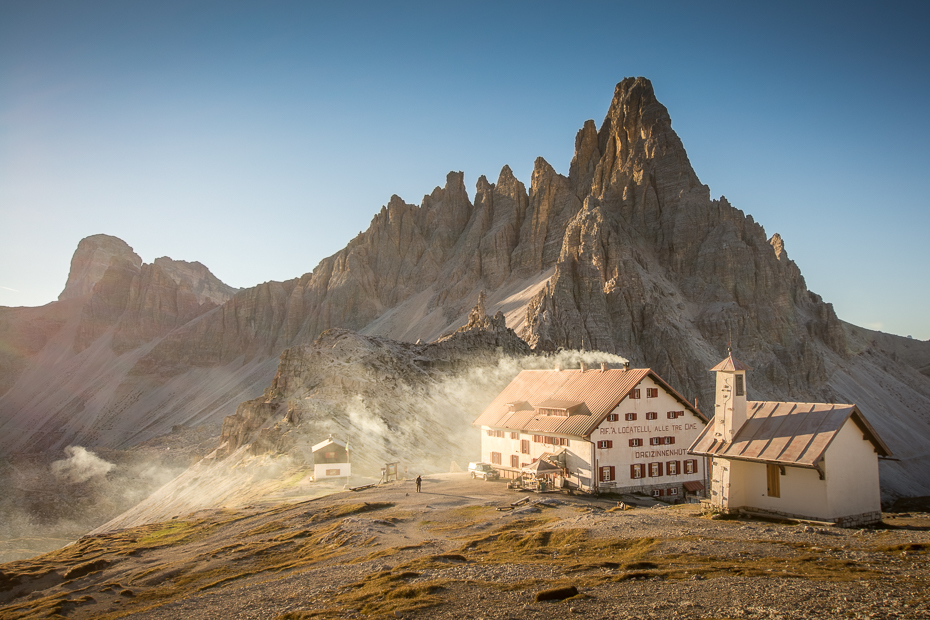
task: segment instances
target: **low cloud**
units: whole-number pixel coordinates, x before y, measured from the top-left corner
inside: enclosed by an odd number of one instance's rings
[[[68,446],[65,451],[68,458],[51,463],[51,471],[58,478],[73,483],[82,483],[94,478],[104,476],[116,466],[112,463],[108,462],[82,447],[78,446]]]

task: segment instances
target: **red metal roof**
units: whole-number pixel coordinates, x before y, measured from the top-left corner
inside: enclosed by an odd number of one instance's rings
[[[687,492],[694,493],[704,490],[704,486],[702,482],[698,481],[687,481],[683,483],[683,485]]]
[[[863,433],[873,444],[881,456],[891,456],[890,451],[854,404],[798,403],[752,401],[747,403],[747,420],[730,443],[714,438],[714,421],[707,425],[689,450],[690,453],[716,457],[815,468],[840,429],[851,417]]]
[[[577,370],[524,370],[504,389],[475,421],[473,425],[504,429],[583,437],[587,437],[614,408],[648,375],[701,419],[707,421],[699,411],[650,369],[596,369],[583,371]],[[565,403],[581,403],[577,408],[573,407],[567,416],[543,415],[537,413],[535,408],[554,401]],[[509,411],[508,403],[528,402],[534,406],[533,410]]]

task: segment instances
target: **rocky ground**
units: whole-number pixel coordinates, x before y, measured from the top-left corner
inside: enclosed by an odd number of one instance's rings
[[[0,565],[0,618],[201,618],[206,619],[395,618],[560,618],[573,614],[586,618],[930,618],[928,551],[930,547],[930,514],[916,512],[888,514],[880,529],[850,530],[752,520],[715,520],[701,514],[697,505],[663,506],[641,497],[639,508],[620,510],[615,499],[508,491],[504,483],[473,480],[463,473],[425,477],[421,494],[410,480],[306,501],[232,511],[203,511],[181,519],[85,538],[64,549],[35,558]],[[557,602],[536,602],[539,592],[575,586],[578,595]],[[526,496],[529,500],[514,509],[511,504]]]

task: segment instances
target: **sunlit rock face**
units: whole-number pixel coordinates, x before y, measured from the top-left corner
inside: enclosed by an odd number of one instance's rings
[[[241,402],[259,397],[275,376],[278,356],[289,347],[311,344],[326,329],[341,328],[407,342],[430,342],[466,323],[479,293],[484,290],[487,316],[502,315],[504,322],[536,350],[596,349],[629,357],[634,366],[650,366],[687,397],[710,404],[713,380],[707,370],[724,356],[728,343],[753,370],[747,381],[753,399],[856,402],[877,428],[900,438],[930,440],[930,385],[919,369],[927,366],[926,343],[907,344],[842,324],[829,304],[807,288],[798,266],[788,258],[787,243],[702,185],[649,80],[629,77],[618,84],[603,122],[583,122],[568,175],[559,174],[543,159],[536,160],[528,188],[505,165],[494,183],[482,175],[471,199],[460,172],[453,172],[416,206],[394,195],[374,217],[368,229],[300,278],[234,291],[214,278],[203,265],[162,258],[147,266],[120,240],[100,235],[82,241],[60,301],[38,309],[0,309],[0,336],[13,345],[0,350],[0,448],[11,450],[61,448],[80,438],[82,445],[129,445],[163,433],[178,424],[220,424]],[[891,445],[905,460],[884,467],[890,486],[930,495],[930,456]]]
[[[59,296],[59,300],[82,297],[91,293],[95,284],[100,281],[114,259],[120,262],[125,262],[137,269],[141,266],[142,260],[127,243],[117,237],[101,234],[83,238],[79,244],[72,259],[70,273],[64,289]]]

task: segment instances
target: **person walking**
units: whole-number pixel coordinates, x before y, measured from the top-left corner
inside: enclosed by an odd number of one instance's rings
[[[418,493],[421,492],[421,484],[422,480],[419,474],[415,480],[416,484],[416,490]]]

